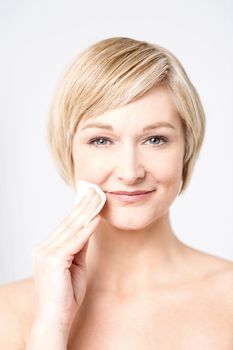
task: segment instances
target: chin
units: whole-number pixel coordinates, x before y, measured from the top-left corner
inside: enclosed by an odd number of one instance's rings
[[[108,217],[104,217],[105,222],[110,225],[120,230],[133,231],[146,229],[145,228],[152,224],[156,221],[156,219],[153,215],[153,217],[146,216],[148,217],[142,215],[141,217],[135,218],[135,214],[134,216],[128,215],[127,217],[122,215],[113,215],[115,216]]]

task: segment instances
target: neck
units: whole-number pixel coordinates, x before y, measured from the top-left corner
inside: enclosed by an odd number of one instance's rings
[[[90,238],[86,258],[88,276],[87,283],[89,290],[110,292],[116,295],[128,295],[136,292],[149,291],[158,284],[165,283],[178,273],[179,268],[184,262],[181,258],[184,246],[177,238],[172,231],[168,212],[150,225],[139,230],[123,230],[111,225],[107,220],[101,219],[96,231]]]

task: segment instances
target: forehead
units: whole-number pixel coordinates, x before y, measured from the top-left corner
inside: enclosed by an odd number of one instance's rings
[[[168,123],[178,129],[181,127],[181,122],[171,95],[168,88],[159,86],[161,87],[156,87],[140,98],[122,107],[107,111],[88,120],[81,120],[79,126],[79,130],[83,130],[94,124],[101,123],[111,125],[114,130],[127,128],[134,129],[143,129],[147,125],[154,123]]]

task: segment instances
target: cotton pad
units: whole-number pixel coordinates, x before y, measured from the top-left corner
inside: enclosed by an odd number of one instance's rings
[[[88,220],[88,222],[84,224],[87,225],[95,216],[99,214],[99,213],[103,207],[106,201],[106,196],[105,194],[99,186],[95,184],[83,180],[79,180],[77,183],[76,188],[76,195],[74,203],[74,207],[75,206],[80,202],[82,198],[85,194],[90,187],[91,189],[91,187],[95,189],[101,198],[101,202],[97,208]]]

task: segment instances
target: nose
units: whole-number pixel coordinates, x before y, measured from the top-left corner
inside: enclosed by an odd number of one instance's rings
[[[144,178],[145,174],[145,169],[141,161],[140,156],[137,152],[137,151],[133,145],[128,145],[123,146],[120,153],[119,154],[118,159],[116,159],[116,174],[119,180],[120,180],[127,184],[132,184],[136,182],[138,180]]]

